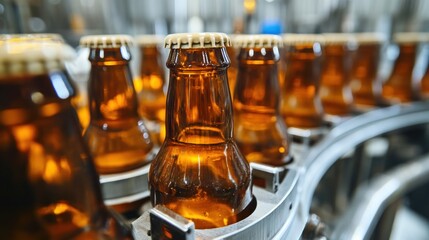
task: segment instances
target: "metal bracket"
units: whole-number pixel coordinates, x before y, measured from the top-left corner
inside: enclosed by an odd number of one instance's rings
[[[195,239],[195,228],[194,223],[162,205],[158,205],[150,210],[150,215],[151,231],[152,239],[164,239],[191,240]]]
[[[253,183],[258,186],[264,188],[264,189],[273,193],[276,193],[281,182],[286,174],[287,170],[283,167],[274,167],[263,164],[255,163],[250,163],[250,165],[252,169]]]

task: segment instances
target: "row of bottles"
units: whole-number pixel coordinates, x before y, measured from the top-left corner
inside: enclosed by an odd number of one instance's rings
[[[32,214],[33,223],[23,222],[19,213],[13,223],[17,227],[3,230],[1,234],[13,240],[16,228],[40,229],[41,233],[52,238],[68,238],[84,234],[96,238],[117,234],[127,237],[124,230],[110,232],[106,230],[109,217],[101,196],[98,175],[120,174],[150,165],[149,180],[150,198],[153,205],[162,204],[194,222],[197,228],[212,228],[226,226],[242,219],[252,212],[252,179],[249,161],[274,166],[284,166],[292,161],[288,128],[314,129],[323,127],[330,117],[354,115],[356,109],[377,107],[386,102],[394,103],[412,101],[413,84],[410,79],[419,38],[399,37],[393,38],[399,45],[399,55],[391,75],[383,84],[376,78],[380,52],[385,40],[378,35],[325,34],[321,35],[286,34],[282,37],[274,35],[235,35],[231,44],[229,36],[221,33],[200,33],[196,34],[173,34],[166,37],[164,44],[170,51],[166,64],[169,69],[169,80],[164,79],[159,37],[143,37],[138,39],[141,56],[140,75],[133,79],[131,72],[131,46],[136,40],[126,35],[84,36],[80,42],[82,47],[89,49],[90,72],[88,84],[89,123],[82,132],[72,105],[77,96],[64,66],[71,57],[66,54],[70,50],[61,38],[9,36],[0,38],[0,47],[3,55],[0,79],[0,110],[2,115],[0,129],[2,171],[6,185],[25,186],[5,197],[15,201],[25,195],[26,202],[12,210],[24,214]],[[67,220],[76,225],[57,227]],[[14,160],[19,166],[11,165]]]
[[[407,103],[418,100],[427,99],[428,71],[418,80],[414,75],[417,55],[422,46],[429,42],[428,35],[423,33],[397,33],[393,35],[391,44],[397,47],[397,56],[393,61],[392,71],[383,79],[380,73],[380,66],[383,61],[382,56],[388,44],[386,37],[378,33],[330,33],[328,34],[286,34],[282,36],[284,45],[280,52],[282,59],[279,64],[279,82],[281,91],[280,112],[289,128],[308,129],[317,129],[339,117],[346,117],[375,108],[400,103]],[[240,48],[239,44],[234,44],[234,39],[241,37],[232,34],[235,51]],[[230,66],[237,69],[237,66]]]
[[[56,35],[5,35],[0,35],[0,174],[1,194],[0,239],[132,239],[131,231],[127,224],[105,206],[101,194],[98,176],[91,153],[81,135],[81,127],[71,101],[75,94],[73,85],[65,68],[65,62],[74,58],[74,51]]]

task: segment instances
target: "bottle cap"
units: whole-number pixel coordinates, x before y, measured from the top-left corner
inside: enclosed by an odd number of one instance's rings
[[[356,39],[354,35],[350,33],[324,33],[326,34],[322,34],[323,36],[325,46],[326,45],[344,45],[352,43],[356,43]]]
[[[173,34],[167,35],[164,41],[164,48],[176,49],[203,48],[214,48],[227,47],[231,46],[231,42],[229,37],[223,33],[205,32],[207,33],[185,33]]]
[[[74,49],[64,43],[35,41],[28,41],[2,40],[0,43],[0,76],[4,76],[28,74],[38,74],[47,73],[55,70],[64,69],[64,63],[73,59],[76,55]]]
[[[133,45],[133,39],[131,36],[127,35],[88,35],[90,36],[85,36],[80,39],[80,45],[84,47],[93,48],[102,48],[100,49],[109,48],[118,48],[122,46],[127,46],[129,47]]]
[[[393,34],[393,42],[398,43],[411,43],[428,42],[429,40],[429,33],[417,32],[399,32]]]
[[[360,33],[354,33],[355,40],[356,40],[358,44],[362,45],[367,44],[379,44],[384,43],[387,39],[386,35],[382,34],[383,33],[371,32],[364,32]]]
[[[137,43],[141,46],[155,46],[162,45],[163,43],[164,37],[159,35],[140,35],[135,38]]]
[[[258,47],[260,48],[265,47],[269,48],[276,47],[282,47],[283,45],[282,39],[281,37],[277,35],[267,34],[256,34],[254,35],[241,35],[234,37],[233,45],[234,47],[249,48]]]
[[[324,43],[323,36],[319,34],[300,34],[286,33],[288,34],[283,34],[282,37],[284,45],[303,45],[317,43],[323,44]]]
[[[12,42],[26,42],[30,41],[35,42],[50,42],[65,43],[64,39],[63,38],[60,34],[48,33],[44,33],[42,34],[8,34],[0,35],[0,43],[5,41]]]

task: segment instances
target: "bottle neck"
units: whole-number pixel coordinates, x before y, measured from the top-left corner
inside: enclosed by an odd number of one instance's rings
[[[399,54],[396,60],[394,65],[393,72],[396,75],[412,76],[411,75],[414,68],[414,63],[416,58],[417,48],[417,44],[413,43],[409,43],[407,44],[403,44],[399,45]]]
[[[230,63],[225,48],[205,48],[201,49],[172,49],[167,60],[167,67],[170,68],[170,79],[167,96],[166,109],[166,139],[185,143],[198,144],[214,144],[229,141],[232,137],[232,130],[233,126],[231,101],[226,70]]]
[[[323,72],[325,76],[331,76],[330,77],[338,76],[341,82],[347,82],[349,73],[352,66],[353,61],[354,57],[352,50],[350,50],[345,46],[338,44],[333,45],[329,45],[325,46],[325,55],[323,63]]]
[[[162,55],[157,46],[150,46],[146,47],[140,47],[141,56],[140,71],[140,76],[142,79],[143,89],[148,90],[158,90],[162,91],[165,83],[164,69],[162,63]]]
[[[318,92],[319,85],[320,81],[322,64],[323,59],[322,50],[318,51],[314,50],[312,45],[301,46],[291,47],[287,48],[285,55],[285,62],[286,66],[285,75],[285,83],[286,87],[281,90],[286,91],[301,89],[305,91],[309,91],[311,96]],[[310,86],[314,86],[310,91],[306,88]]]
[[[138,105],[136,95],[133,84],[132,76],[129,64],[131,58],[129,50],[126,46],[119,48],[91,49],[89,59],[91,62],[91,69],[88,90],[91,121],[93,124],[97,122],[102,124],[106,121],[111,121],[130,118],[134,118],[138,117],[137,109]]]
[[[250,107],[255,110],[259,107],[263,110],[278,111],[279,103],[279,87],[277,66],[280,56],[277,46],[273,48],[242,48],[239,53],[238,60],[238,73],[234,96],[234,106],[241,108]]]

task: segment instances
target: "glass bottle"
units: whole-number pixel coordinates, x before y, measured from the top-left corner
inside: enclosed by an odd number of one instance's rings
[[[282,88],[281,113],[286,123],[289,128],[310,129],[323,127],[323,116],[324,112],[319,93],[319,88],[321,75],[322,53],[322,46],[323,42],[320,35],[300,34],[285,34],[283,37],[285,52],[285,68],[284,85]]]
[[[71,99],[74,94],[74,90],[64,66],[64,61],[74,58],[74,51],[67,44],[48,42],[39,39],[23,41],[0,41],[0,117],[0,183],[2,204],[0,206],[0,239],[132,239],[130,229],[114,218],[104,204],[102,199],[98,176],[89,151],[81,136],[81,129],[77,115],[71,104]]]
[[[357,44],[355,59],[351,71],[351,77],[350,84],[352,91],[355,108],[359,110],[365,110],[373,108],[379,104],[381,95],[381,83],[377,77],[380,58],[381,49],[385,40],[383,35],[375,33],[358,33],[354,34]]]
[[[230,63],[225,47],[231,44],[227,35],[220,33],[201,33],[197,34],[172,34],[167,36],[165,40],[165,46],[171,50],[166,64],[170,71],[170,77],[167,95],[166,132],[166,138],[159,152],[152,162],[149,174],[149,183],[152,205],[162,204],[181,215],[193,221],[198,229],[221,227],[237,222],[248,213],[252,198],[251,185],[251,174],[249,165],[239,150],[233,138],[233,130],[232,107],[227,76],[227,68]]]
[[[71,61],[66,61],[65,65],[71,79],[70,83],[72,84],[75,89],[75,94],[72,98],[71,102],[73,106],[76,110],[81,124],[82,128],[86,128],[86,127],[89,122],[89,111],[87,102],[86,97],[86,89],[82,89],[80,82],[75,80],[73,71],[75,68],[69,68],[72,66],[76,59],[69,60]],[[31,34],[4,34],[0,39],[0,41],[3,40],[18,42],[39,41],[66,44],[66,43],[62,36],[58,34],[50,33],[35,33]],[[78,68],[82,68],[82,64],[80,62],[80,66],[76,66]]]
[[[120,173],[138,168],[150,162],[151,151],[153,146],[149,133],[138,113],[138,104],[129,64],[131,57],[129,47],[133,40],[130,36],[124,35],[96,35],[83,37],[80,42],[81,46],[90,48],[89,59],[91,63],[91,68],[88,89],[90,112],[90,123],[84,134],[84,137],[95,159],[95,164],[100,174],[107,174]]]
[[[320,95],[325,115],[328,121],[331,116],[339,116],[341,117],[351,115],[353,108],[353,97],[350,85],[350,72],[353,62],[353,58],[356,45],[355,41],[352,35],[345,33],[332,33],[323,35],[324,41],[324,57],[322,71],[320,91]]]
[[[280,114],[279,108],[280,100],[280,94],[278,76],[278,62],[280,58],[279,48],[282,44],[282,40],[281,36],[264,34],[265,35],[244,35],[235,39],[234,43],[239,50],[238,63],[238,73],[233,102],[234,112],[234,137],[239,148],[249,162],[254,162],[277,166],[290,162],[289,149],[289,142],[286,124]]]
[[[393,43],[397,45],[399,53],[394,62],[393,68],[389,76],[382,86],[382,96],[389,104],[406,103],[415,100],[414,92],[413,73],[417,52],[421,39],[421,35],[418,33],[395,33],[393,36]]]
[[[145,123],[152,137],[155,146],[159,147],[165,139],[165,107],[166,97],[164,92],[166,85],[162,54],[160,47],[164,41],[162,37],[154,35],[142,35],[137,37],[141,56],[140,63],[140,74],[134,81],[139,101],[139,111],[141,115],[145,120]]]
[[[425,100],[429,99],[429,65],[428,65],[424,74],[420,81],[420,97]]]
[[[226,47],[227,53],[230,59],[230,65],[228,69],[227,70],[229,87],[230,91],[231,97],[233,97],[235,85],[236,84],[238,68],[237,55],[238,55],[236,47],[232,44],[231,45]],[[234,42],[234,40],[237,36],[241,36],[238,34],[230,34],[229,37],[231,40],[231,42]]]

